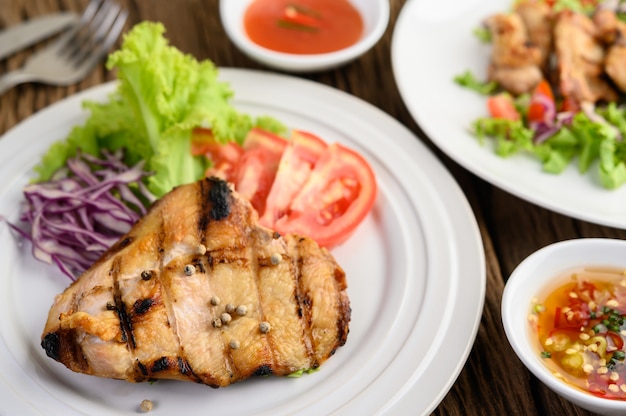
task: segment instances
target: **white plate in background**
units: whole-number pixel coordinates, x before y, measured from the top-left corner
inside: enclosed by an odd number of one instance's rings
[[[510,193],[537,205],[571,217],[607,226],[626,229],[626,186],[616,190],[606,190],[600,183],[595,164],[584,174],[580,174],[574,161],[560,176],[543,172],[540,161],[529,155],[521,154],[502,159],[494,153],[491,140],[487,138],[482,146],[470,132],[471,124],[476,118],[487,116],[486,97],[454,83],[453,78],[469,70],[479,79],[485,80],[490,53],[490,45],[481,44],[473,32],[485,18],[495,13],[510,11],[513,0],[443,0],[436,2],[424,0],[410,0],[404,6],[396,23],[392,41],[392,61],[396,82],[404,102],[415,120],[435,145],[459,164],[476,175]]]

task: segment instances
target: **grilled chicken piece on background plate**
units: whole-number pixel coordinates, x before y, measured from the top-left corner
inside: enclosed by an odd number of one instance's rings
[[[559,13],[556,18],[554,30],[554,36],[555,48],[558,65],[559,88],[562,95],[578,103],[595,103],[599,101],[617,101],[617,93],[604,78],[604,68],[605,52],[600,40],[600,35],[598,30],[591,19],[583,14],[574,12],[570,10],[566,10]]]
[[[55,299],[42,335],[42,346],[48,355],[76,372],[134,382],[156,379],[174,379],[198,382],[215,387],[226,386],[254,375],[288,375],[297,371],[317,368],[346,342],[350,313],[344,272],[329,253],[307,237],[296,235],[280,235],[258,224],[258,215],[249,203],[232,190],[226,182],[214,177],[177,187],[154,204],[146,215],[95,264]]]
[[[626,23],[620,20],[614,11],[607,8],[600,8],[594,15],[593,20],[600,34],[601,38],[608,47],[604,64],[606,72],[611,79],[622,92],[626,92]]]
[[[537,47],[540,53],[540,56],[538,64],[545,74],[549,71],[550,57],[553,47],[553,38],[552,34],[553,24],[553,14],[551,8],[545,1],[534,0],[518,1],[514,6],[514,12],[519,15],[524,25],[530,44]]]
[[[541,59],[541,52],[538,47],[530,44],[526,29],[520,16],[514,12],[510,14],[498,14],[491,16],[485,21],[485,25],[490,31],[492,38],[492,52],[488,72],[489,81],[495,81],[501,86],[512,94],[517,95],[529,92],[544,78],[539,66]]]

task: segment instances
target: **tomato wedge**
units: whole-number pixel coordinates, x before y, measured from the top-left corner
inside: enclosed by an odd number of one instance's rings
[[[509,94],[505,93],[501,93],[493,96],[490,96],[487,100],[487,104],[489,112],[493,118],[504,119],[515,121],[520,119],[521,117],[515,106],[512,98]]]
[[[544,78],[535,88],[532,95],[528,109],[527,117],[529,122],[544,122],[548,123],[553,121],[556,114],[556,107],[553,93],[550,85]]]
[[[365,217],[373,206],[377,191],[375,176],[369,164],[356,152],[336,143],[328,146],[319,157],[307,180],[290,204],[289,211],[275,222],[274,229],[281,233],[297,233],[311,237],[319,244],[328,248],[338,245],[346,240]]]
[[[192,155],[204,155],[214,163],[206,172],[204,176],[216,176],[228,181],[234,181],[237,172],[239,168],[240,160],[245,150],[235,142],[230,142],[223,144],[216,142],[210,129],[202,128],[195,128],[192,133]]]
[[[240,160],[236,176],[233,181],[239,194],[250,201],[261,217],[265,209],[266,200],[272,186],[283,152],[287,146],[288,142],[278,135],[257,128],[253,128],[247,135],[243,145],[244,152]]]
[[[279,218],[286,214],[294,197],[306,182],[314,166],[322,152],[328,147],[322,139],[308,132],[294,130],[289,144],[283,152],[273,184],[267,197],[265,210],[260,219],[261,224],[272,229]]]
[[[294,129],[290,141],[256,127],[249,132],[242,146],[235,143],[220,144],[215,142],[209,129],[197,129],[193,131],[192,152],[196,155],[205,155],[213,161],[213,165],[205,174],[221,177],[233,183],[235,188],[240,195],[250,201],[258,213],[260,223],[283,234],[296,233],[310,237],[322,246],[329,248],[342,243],[347,239],[370,211],[374,203],[377,191],[375,176],[369,164],[356,152],[336,143],[329,146],[320,138],[314,134]]]

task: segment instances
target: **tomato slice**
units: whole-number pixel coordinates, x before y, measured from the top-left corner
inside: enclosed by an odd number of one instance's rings
[[[286,139],[278,135],[257,127],[250,129],[243,143],[243,147],[246,151],[254,149],[261,148],[271,152],[275,152],[282,153],[288,143]]]
[[[280,233],[297,233],[311,237],[319,244],[328,248],[335,246],[345,241],[369,212],[374,203],[377,191],[375,176],[370,166],[364,158],[357,153],[341,145],[335,143],[330,145],[323,151],[306,181],[291,203],[288,212],[276,221],[274,227]]]
[[[217,175],[233,183],[239,194],[250,201],[259,214],[260,223],[281,233],[297,233],[308,236],[319,244],[328,248],[338,245],[347,239],[369,212],[375,200],[377,189],[375,177],[370,165],[356,152],[338,144],[328,146],[322,139],[311,133],[295,130],[290,141],[272,133],[259,129],[253,129],[248,133],[242,147],[234,143],[220,144],[216,143],[209,129],[195,129],[192,143],[192,152],[197,155],[204,154],[215,164],[207,171],[207,175]]]
[[[489,112],[493,118],[505,119],[514,121],[520,119],[521,117],[515,106],[512,98],[508,93],[503,93],[491,96],[487,99],[487,104]]]
[[[527,115],[529,122],[551,122],[556,115],[555,101],[551,86],[544,78],[536,87],[531,97]]]
[[[287,146],[288,142],[281,137],[272,133],[257,128],[253,128],[247,135],[243,145],[244,152],[240,160],[236,176],[233,181],[236,189],[240,195],[250,201],[261,217],[265,209],[266,199],[269,193],[275,178],[283,151]]]
[[[229,142],[225,144],[218,143],[214,138],[210,129],[202,128],[195,128],[192,133],[192,155],[204,155],[214,164],[205,172],[205,176],[216,176],[228,181],[234,181],[239,168],[240,160],[245,150],[238,144],[234,142]]]
[[[292,200],[305,183],[321,153],[327,148],[327,144],[320,138],[308,132],[294,130],[289,144],[283,152],[273,184],[267,197],[265,210],[260,219],[262,225],[273,228],[276,221],[287,213]]]

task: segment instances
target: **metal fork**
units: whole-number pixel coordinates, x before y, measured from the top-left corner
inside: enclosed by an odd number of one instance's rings
[[[129,13],[111,0],[91,0],[77,24],[70,29],[52,44],[31,56],[22,68],[8,73],[0,77],[0,94],[18,84],[29,82],[39,82],[57,85],[70,85],[84,78],[94,66],[106,56],[109,50],[119,36]]]

